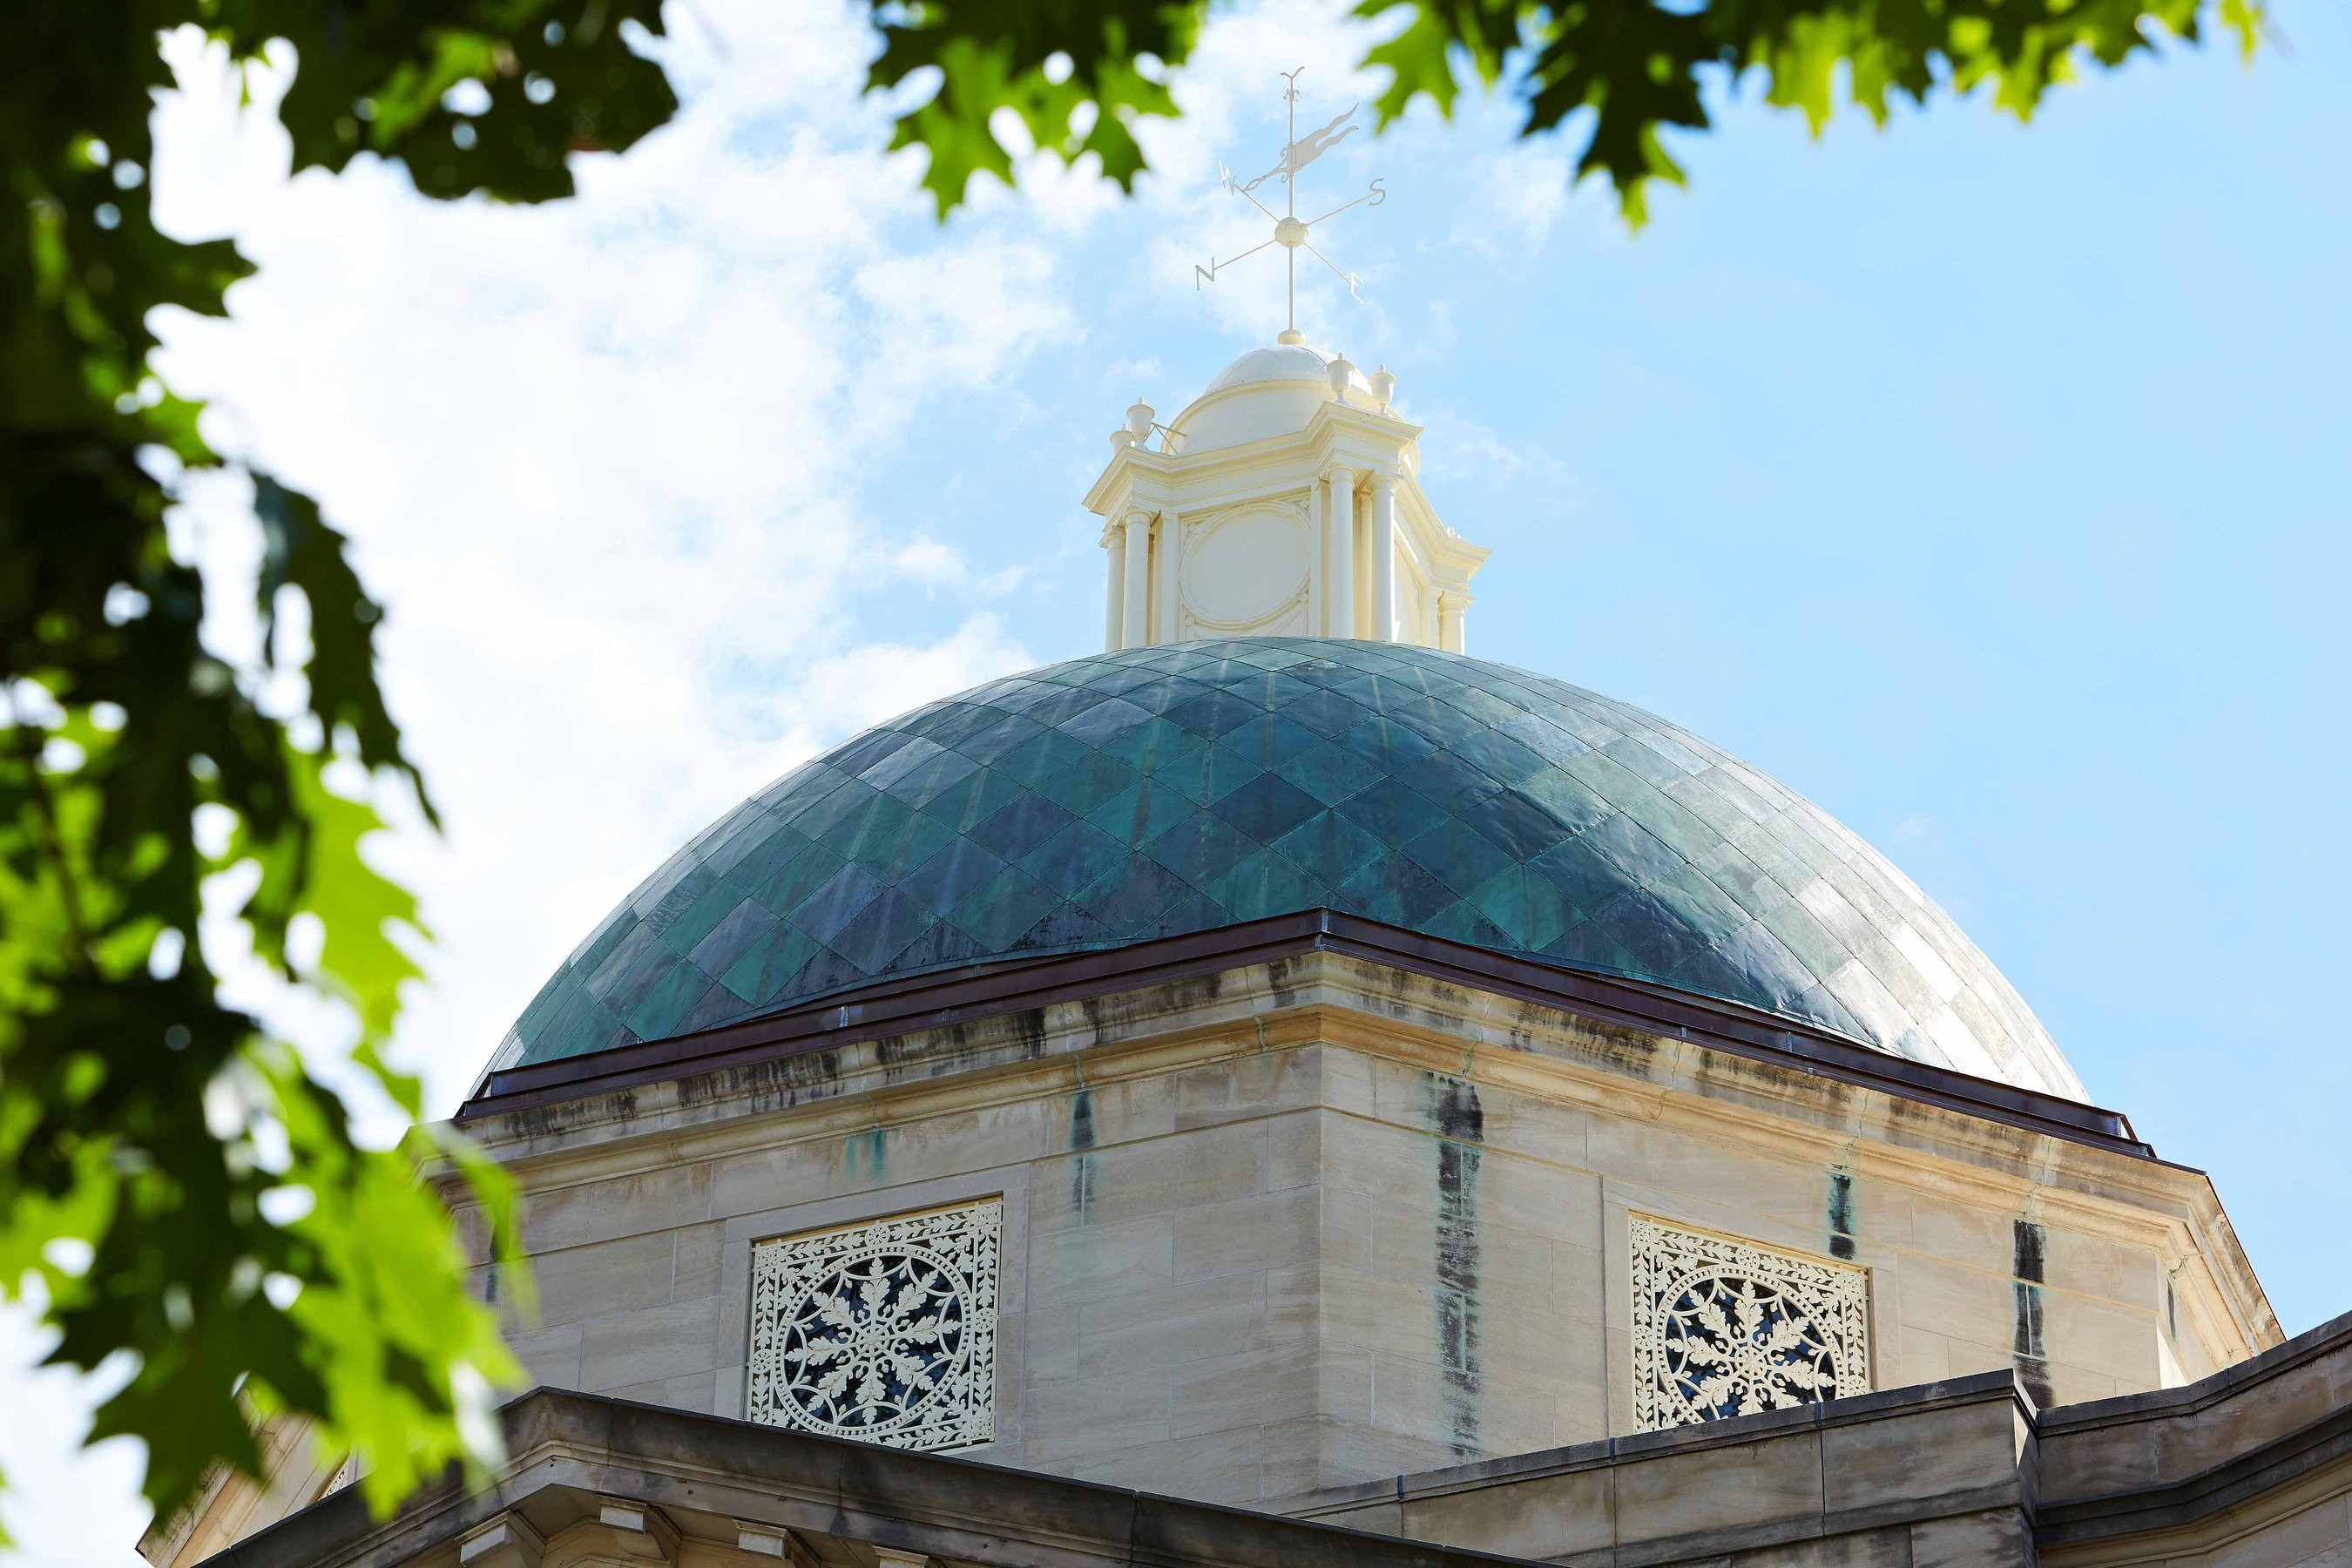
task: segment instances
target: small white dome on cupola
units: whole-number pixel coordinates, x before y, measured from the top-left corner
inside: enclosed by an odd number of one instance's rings
[[[1320,406],[1335,399],[1330,366],[1339,356],[1298,341],[1251,350],[1239,356],[1213,380],[1205,391],[1171,423],[1176,450],[1188,456],[1269,437],[1293,435],[1304,429]],[[1348,368],[1346,403],[1368,412],[1381,412],[1384,405],[1362,373]]]

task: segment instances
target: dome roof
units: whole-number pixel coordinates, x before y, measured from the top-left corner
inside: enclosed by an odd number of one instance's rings
[[[1181,452],[1189,455],[1303,430],[1317,411],[1332,398],[1328,365],[1337,356],[1301,342],[1254,349],[1240,355],[1213,380],[1203,393],[1171,423]],[[1349,378],[1349,402],[1369,411],[1378,407],[1370,382],[1359,368]]]
[[[493,1067],[547,1061],[759,1016],[878,979],[1010,958],[1103,948],[1324,906],[1463,943],[1741,1004],[1904,1057],[2080,1100],[2081,1084],[2023,1003],[1990,963],[1908,879],[1838,822],[1739,760],[1651,715],[1543,676],[1432,649],[1315,637],[1205,641],[1109,653],[1006,678],[877,726],[793,771],[701,833],[603,921],[525,1010]]]
[[[1251,350],[1239,356],[1213,380],[1202,395],[1244,385],[1284,382],[1307,382],[1328,389],[1328,366],[1335,355],[1302,342],[1282,343]],[[1369,384],[1360,373],[1351,377],[1351,385],[1370,395]]]

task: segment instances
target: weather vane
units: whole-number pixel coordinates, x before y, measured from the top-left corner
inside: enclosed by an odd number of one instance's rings
[[[1283,75],[1289,118],[1289,138],[1275,168],[1244,184],[1221,162],[1219,170],[1223,185],[1255,205],[1276,224],[1273,237],[1232,258],[1196,268],[1196,291],[1203,280],[1213,284],[1220,271],[1277,243],[1286,248],[1288,269],[1288,318],[1284,340],[1296,342],[1296,264],[1297,250],[1304,248],[1347,283],[1351,296],[1360,300],[1359,277],[1338,267],[1307,239],[1311,228],[1358,205],[1381,205],[1387,195],[1381,179],[1372,179],[1366,194],[1311,219],[1302,220],[1297,215],[1297,176],[1301,170],[1359,128],[1349,123],[1360,102],[1302,138],[1297,134],[1297,106],[1300,94],[1296,84],[1304,66]],[[1278,178],[1286,187],[1286,213],[1278,216],[1255,194],[1259,187]]]

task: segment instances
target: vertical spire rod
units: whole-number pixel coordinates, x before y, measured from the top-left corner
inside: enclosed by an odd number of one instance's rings
[[[1287,195],[1286,214],[1292,218],[1296,217],[1296,169],[1289,167],[1293,161],[1297,141],[1296,107],[1299,96],[1295,78],[1304,70],[1304,66],[1286,74],[1288,129],[1284,157],[1286,167],[1285,185]],[[1287,275],[1286,303],[1286,331],[1296,332],[1296,274],[1297,247],[1286,247]]]

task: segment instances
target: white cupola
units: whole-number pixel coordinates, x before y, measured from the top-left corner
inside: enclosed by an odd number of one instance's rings
[[[1396,378],[1382,366],[1368,378],[1343,356],[1326,353],[1288,331],[1276,344],[1240,355],[1175,420],[1162,426],[1140,397],[1111,437],[1112,458],[1084,502],[1106,521],[1101,542],[1108,553],[1106,646],[1114,648],[1237,636],[1324,636],[1400,642],[1461,653],[1471,579],[1489,554],[1442,523],[1417,481],[1420,430],[1393,409]]]

